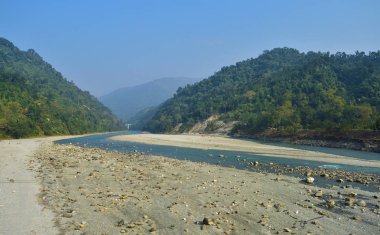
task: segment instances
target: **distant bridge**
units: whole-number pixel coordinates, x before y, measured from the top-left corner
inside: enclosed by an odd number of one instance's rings
[[[130,125],[131,126],[134,124],[127,123],[125,125],[127,128],[128,131],[130,129]]]

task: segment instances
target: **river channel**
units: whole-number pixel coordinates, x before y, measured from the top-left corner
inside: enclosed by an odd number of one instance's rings
[[[198,162],[206,162],[212,164],[216,164],[227,167],[234,167],[240,169],[247,169],[247,162],[251,162],[256,161],[266,163],[273,163],[290,166],[305,166],[323,168],[337,169],[351,171],[355,171],[378,174],[380,175],[380,168],[374,167],[368,167],[339,164],[335,164],[287,158],[271,157],[258,155],[245,152],[221,150],[187,148],[183,147],[165,146],[154,145],[122,141],[110,140],[109,137],[120,135],[128,135],[139,134],[142,132],[129,131],[131,132],[116,132],[104,134],[98,134],[75,138],[60,140],[56,143],[63,144],[72,144],[84,147],[95,147],[112,151],[123,152],[142,152],[146,154],[163,156],[183,160],[188,160]],[[273,145],[313,151],[333,154],[341,156],[357,158],[360,159],[380,161],[380,154],[376,153],[356,151],[344,149],[340,149],[320,147],[305,146],[277,143],[265,142],[265,144]]]

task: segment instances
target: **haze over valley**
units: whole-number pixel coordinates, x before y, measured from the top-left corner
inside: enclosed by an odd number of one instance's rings
[[[111,111],[115,114],[122,120],[126,122],[138,125],[137,120],[134,121],[136,114],[147,111],[157,109],[157,106],[173,96],[178,89],[194,83],[200,79],[183,78],[177,77],[179,78],[160,78],[147,83],[131,87],[121,88],[98,98],[102,103],[111,109]]]

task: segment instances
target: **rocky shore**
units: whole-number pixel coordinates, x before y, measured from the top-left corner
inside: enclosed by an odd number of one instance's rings
[[[274,173],[284,175],[290,175],[300,177],[312,177],[318,181],[320,181],[318,184],[319,186],[335,188],[349,188],[356,187],[361,188],[368,191],[380,192],[380,174],[370,173],[355,171],[351,171],[335,169],[329,169],[316,167],[302,166],[294,166],[272,163],[260,162],[257,161],[253,162],[244,162],[244,166],[245,164],[249,170],[262,173]]]
[[[46,207],[54,211],[56,224],[62,234],[376,234],[380,232],[379,220],[380,216],[378,192],[370,192],[356,188],[337,187],[323,188],[305,182],[306,176],[302,178],[291,177],[280,174],[247,171],[161,157],[144,155],[137,153],[122,154],[98,149],[82,148],[70,145],[59,145],[47,143],[37,152],[30,165],[37,170],[39,179],[42,185],[41,200]]]

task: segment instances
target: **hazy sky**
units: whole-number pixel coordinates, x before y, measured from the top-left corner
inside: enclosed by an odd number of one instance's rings
[[[117,88],[138,84],[161,77],[179,76],[205,78],[211,75],[222,67],[244,59],[258,56],[262,51],[276,47],[293,47],[303,51],[343,51],[347,52],[362,51],[376,51],[380,49],[380,0],[288,0],[264,0],[260,1],[248,0],[145,0],[125,1],[107,0],[100,1],[90,0],[0,0],[0,37],[4,37],[11,41],[22,50],[33,48],[69,80],[73,80],[79,87],[97,96],[105,94]]]

